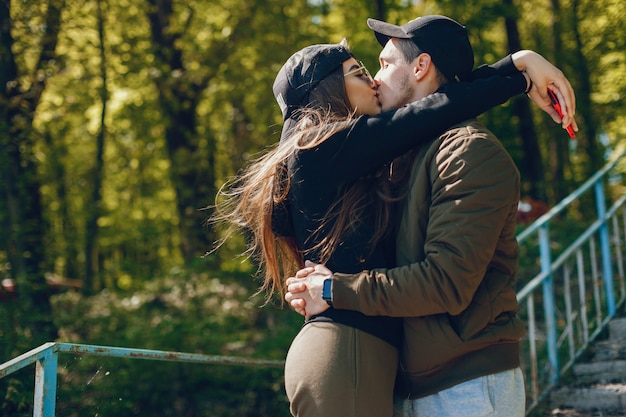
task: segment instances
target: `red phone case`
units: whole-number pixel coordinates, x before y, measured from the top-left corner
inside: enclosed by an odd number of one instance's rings
[[[548,94],[552,102],[553,107],[558,113],[562,119],[563,115],[561,107],[556,96],[552,90],[548,88]],[[572,138],[576,138],[575,133],[571,125],[569,125],[566,129],[571,139]]]

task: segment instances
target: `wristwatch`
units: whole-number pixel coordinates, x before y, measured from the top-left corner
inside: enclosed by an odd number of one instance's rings
[[[333,307],[332,300],[332,280],[333,279],[329,278],[324,280],[323,284],[322,293],[322,299],[327,302],[329,306]]]

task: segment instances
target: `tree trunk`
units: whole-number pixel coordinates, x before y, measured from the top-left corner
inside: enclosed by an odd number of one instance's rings
[[[541,201],[546,201],[544,170],[536,133],[529,102],[526,97],[517,97],[512,100],[515,114],[519,117],[519,126],[521,141],[523,152],[523,161],[520,169],[523,178],[522,193]],[[522,50],[516,16],[510,15],[505,18],[505,24],[507,36],[509,53]],[[512,0],[504,0],[504,3],[508,10],[516,10]]]
[[[100,118],[100,128],[96,140],[96,149],[95,164],[93,174],[93,179],[92,200],[87,204],[86,237],[84,258],[85,256],[85,274],[83,288],[83,293],[88,294],[95,290],[95,276],[98,270],[98,255],[97,248],[98,226],[98,219],[101,214],[101,190],[103,178],[104,162],[104,152],[106,129],[106,115],[108,99],[108,80],[106,70],[107,62],[106,57],[104,24],[102,6],[102,0],[97,0],[97,11],[98,31],[100,46],[100,74],[102,81],[102,85],[100,91],[100,99],[102,108]]]
[[[50,259],[54,259],[59,256],[65,259],[62,270],[60,272],[63,277],[73,279],[77,279],[82,276],[84,269],[81,265],[80,260],[78,242],[80,241],[77,230],[76,221],[70,212],[66,182],[67,180],[66,162],[68,153],[67,147],[61,140],[57,143],[53,143],[53,137],[50,131],[46,130],[42,135],[47,148],[46,152],[49,156],[48,161],[51,180],[49,181],[54,191],[54,199],[59,203],[59,219],[57,223],[49,226],[49,232],[54,238],[48,240],[48,242],[55,241],[57,243],[52,245],[48,243],[48,247],[53,246],[57,247],[56,252],[48,255]],[[57,134],[63,135],[63,132],[57,132]]]
[[[569,136],[565,135],[561,133],[553,137],[549,142],[549,149],[550,155],[549,160],[551,176],[551,181],[550,181],[554,203],[557,203],[570,193],[567,181],[565,177],[565,172],[569,166]],[[561,37],[563,30],[560,17],[561,12],[559,0],[551,0],[552,14],[552,34],[553,62],[558,65],[563,62],[563,47]]]
[[[375,12],[374,18],[385,21],[387,17],[387,13],[386,2],[383,0],[376,0],[374,4],[375,10],[374,8]]]
[[[155,80],[159,94],[159,99],[165,125],[165,138],[169,157],[171,162],[170,176],[176,195],[180,237],[180,249],[187,264],[197,259],[208,249],[213,239],[202,225],[207,213],[199,210],[209,205],[215,193],[214,151],[214,141],[206,140],[207,146],[201,146],[198,136],[196,114],[198,102],[207,84],[207,79],[192,80],[184,64],[179,43],[182,34],[174,29],[174,16],[172,0],[149,0],[150,6],[148,13],[154,53],[158,63],[160,75]]]
[[[13,51],[12,25],[9,2],[1,2],[0,8],[0,171],[4,204],[2,212],[6,213],[3,222],[9,226],[3,231],[2,248],[10,265],[9,274],[16,281],[17,300],[18,304],[15,327],[24,330],[24,334],[31,333],[27,346],[32,347],[56,338],[57,332],[52,320],[49,293],[44,277],[46,271],[45,236],[37,163],[34,154],[34,142],[32,128],[33,118],[46,82],[46,77],[32,76],[29,84],[22,84]],[[48,5],[45,21],[45,31],[41,40],[41,52],[32,74],[47,74],[54,59],[59,30],[61,10],[64,4],[62,0],[51,0]]]
[[[577,109],[576,115],[580,131],[577,136],[580,151],[585,152],[588,158],[582,159],[585,164],[584,179],[588,178],[603,166],[603,158],[596,138],[598,137],[598,125],[594,116],[591,98],[592,91],[589,67],[583,54],[583,43],[579,28],[578,12],[580,5],[579,0],[573,0],[572,5],[574,23],[572,24],[576,46],[573,51],[575,58],[574,67],[576,70],[578,85],[576,97]]]

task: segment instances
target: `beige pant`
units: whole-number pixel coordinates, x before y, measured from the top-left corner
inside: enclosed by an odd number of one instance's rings
[[[398,359],[397,350],[386,342],[365,332],[340,324],[325,322],[315,322],[304,326],[294,340],[287,355],[285,367],[285,385],[292,415],[298,417],[391,417],[393,413],[393,391]]]

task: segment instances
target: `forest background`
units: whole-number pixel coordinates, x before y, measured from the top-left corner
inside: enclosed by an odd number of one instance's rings
[[[221,232],[203,226],[218,187],[258,153],[278,140],[282,120],[270,87],[279,68],[292,53],[308,44],[349,40],[353,51],[375,74],[380,47],[365,23],[368,16],[400,24],[422,14],[445,14],[468,26],[477,64],[490,63],[518,49],[534,49],[564,70],[577,92],[577,120],[581,129],[574,141],[522,95],[480,117],[499,136],[515,160],[523,176],[523,195],[553,205],[624,148],[626,77],[626,9],[620,0],[299,0],[0,0],[0,283],[0,363],[51,340],[56,341],[281,359],[302,322],[297,314],[271,306],[261,308],[262,298],[253,295],[258,285],[254,263],[238,255],[244,250],[242,237],[229,240],[219,251],[206,256]],[[252,370],[233,367],[152,364],[76,357],[67,360],[60,371],[57,415],[260,416],[288,416],[279,369]],[[0,380],[0,415],[32,415],[32,375],[28,372]]]

